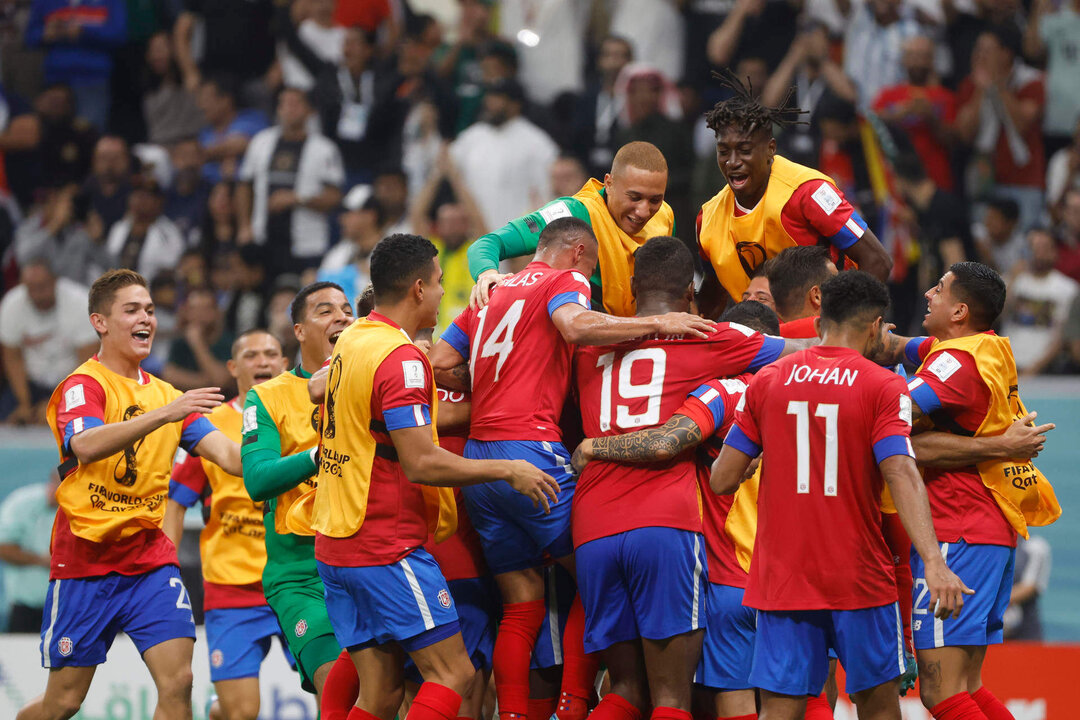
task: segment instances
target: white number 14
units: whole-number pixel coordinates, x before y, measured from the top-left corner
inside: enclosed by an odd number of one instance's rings
[[[837,496],[838,456],[838,404],[819,403],[814,413],[815,417],[824,418],[825,422],[824,496]],[[805,401],[788,401],[787,414],[796,416],[797,489],[798,494],[809,494],[810,466],[810,430],[809,403]]]

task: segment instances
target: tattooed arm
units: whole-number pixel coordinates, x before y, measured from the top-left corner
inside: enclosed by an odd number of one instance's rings
[[[440,339],[435,345],[429,356],[433,369],[437,386],[447,389],[466,392],[471,390],[471,381],[468,363],[464,356],[445,340]]]
[[[619,435],[584,439],[574,452],[571,463],[578,473],[593,459],[633,463],[660,462],[671,460],[682,452],[701,443],[703,439],[701,429],[691,418],[681,414],[675,414],[662,426]]]

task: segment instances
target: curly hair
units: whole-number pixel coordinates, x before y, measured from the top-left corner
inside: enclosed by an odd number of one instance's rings
[[[729,68],[724,68],[721,73],[714,72],[713,77],[717,79],[721,85],[732,90],[734,94],[731,98],[717,103],[705,116],[707,127],[718,134],[725,128],[734,128],[745,134],[751,134],[759,130],[765,130],[771,137],[773,124],[783,127],[808,123],[798,118],[810,112],[790,105],[796,87],[790,88],[778,107],[767,107],[757,98],[749,81],[745,84]]]

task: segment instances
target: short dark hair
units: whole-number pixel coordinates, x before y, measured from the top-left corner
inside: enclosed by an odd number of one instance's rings
[[[275,335],[265,328],[257,327],[245,331],[239,334],[235,339],[231,347],[231,356],[234,360],[240,347],[244,339],[253,335],[264,334],[273,338],[278,344],[279,349],[283,350],[280,340]]]
[[[771,293],[778,313],[782,317],[788,317],[800,309],[807,292],[815,285],[820,285],[831,277],[828,267],[831,263],[829,252],[824,246],[812,245],[787,247],[772,259],[773,264],[768,272]]]
[[[330,288],[340,291],[344,294],[343,288],[336,283],[325,281],[318,281],[309,284],[298,291],[295,296],[290,306],[290,315],[293,323],[298,324],[303,322],[306,316],[307,310],[307,300],[313,294],[319,291]]]
[[[415,234],[397,233],[380,240],[370,255],[369,271],[376,303],[395,302],[402,298],[408,287],[417,279],[427,280],[439,250],[426,238]]]
[[[774,265],[775,265],[774,258],[769,258],[754,268],[750,275],[751,280],[752,279],[760,277],[766,277],[768,280],[768,275]]]
[[[804,124],[798,117],[808,113],[790,104],[795,90],[794,86],[790,88],[779,105],[775,107],[765,105],[757,97],[754,89],[745,83],[730,69],[725,68],[719,73],[713,73],[714,78],[733,93],[732,97],[717,103],[705,116],[706,126],[718,135],[726,128],[733,128],[749,136],[761,130],[772,138],[774,124],[783,127],[793,124]]]
[[[589,224],[575,217],[560,217],[547,224],[538,237],[537,249],[541,250],[553,245],[568,245],[571,240],[583,236],[595,243],[597,242],[594,232]]]
[[[758,332],[773,335],[779,335],[779,328],[780,322],[777,313],[763,303],[753,300],[745,300],[728,307],[719,318],[720,322],[738,323]]]
[[[373,286],[369,283],[355,300],[355,307],[356,317],[362,318],[370,314],[374,307],[375,301],[374,290]]]
[[[968,305],[973,322],[981,330],[988,330],[1001,314],[1006,300],[1006,285],[998,273],[990,267],[981,263],[969,261],[952,264],[948,271],[954,275],[950,291],[962,302]]]
[[[890,304],[890,297],[887,287],[879,280],[865,271],[851,270],[842,272],[826,281],[821,286],[822,297],[821,316],[822,321],[840,325],[857,319],[866,322],[871,322],[878,317],[884,315]]]
[[[88,301],[89,314],[108,314],[117,292],[122,289],[133,285],[137,285],[148,288],[147,282],[141,274],[129,269],[116,269],[105,272],[93,284],[89,292]]]
[[[661,292],[673,298],[681,298],[694,278],[694,264],[692,255],[686,245],[680,239],[669,236],[658,236],[650,239],[635,251],[634,283],[639,292],[646,289],[651,292]]]
[[[993,196],[986,203],[988,209],[993,209],[1003,216],[1008,222],[1018,222],[1020,215],[1020,207],[1016,200],[1007,197],[999,196]]]

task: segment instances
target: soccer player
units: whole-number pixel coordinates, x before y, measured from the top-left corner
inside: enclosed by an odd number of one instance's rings
[[[408,713],[413,720],[453,720],[476,672],[463,643],[453,600],[437,563],[422,547],[432,533],[439,542],[455,531],[455,503],[450,487],[503,480],[545,509],[558,498],[558,483],[525,461],[467,460],[438,447],[432,421],[437,419],[434,380],[428,358],[412,341],[421,328],[435,327],[442,286],[436,248],[423,237],[396,233],[382,240],[371,254],[370,271],[375,293],[375,310],[346,329],[337,342],[328,373],[319,475],[312,518],[319,571],[326,588],[326,605],[341,646],[347,648],[363,683],[348,720],[391,720],[403,698],[403,659],[406,652],[425,679]]]
[[[634,251],[650,237],[674,235],[674,214],[664,199],[668,176],[667,162],[659,149],[648,142],[630,142],[619,149],[603,182],[591,178],[575,196],[557,198],[535,212],[512,221],[498,230],[478,238],[468,250],[470,270],[476,281],[471,300],[473,308],[483,307],[488,301],[492,289],[507,276],[498,272],[500,260],[532,254],[536,250],[540,234],[549,223],[558,218],[575,217],[590,225],[599,243],[598,262],[582,273],[591,279],[593,308],[624,317],[634,316],[634,303],[630,288]]]
[[[759,611],[750,682],[761,690],[763,719],[802,718],[808,696],[819,696],[828,673],[827,647],[834,648],[848,672],[847,687],[861,718],[900,718],[897,680],[904,671],[904,653],[892,560],[881,533],[879,505],[884,482],[888,483],[900,515],[917,551],[927,564],[926,585],[936,616],[959,615],[967,589],[938,552],[923,484],[916,468],[909,440],[911,402],[902,378],[866,359],[880,354],[889,295],[884,285],[863,271],[844,272],[822,285],[822,312],[819,322],[822,345],[795,354],[762,370],[751,380],[712,472],[711,489],[722,494],[736,490],[753,458],[765,452],[758,497],[758,531],[743,603]]]
[[[178,549],[183,535],[184,512],[204,498],[208,498],[207,520],[199,541],[204,583],[204,605],[210,672],[221,714],[230,720],[256,720],[260,711],[259,670],[275,635],[287,649],[285,637],[264,597],[261,580],[266,558],[262,508],[249,497],[241,477],[227,473],[203,458],[190,454],[174,465],[163,529]],[[242,399],[253,385],[269,380],[285,369],[280,341],[267,331],[258,328],[241,334],[233,343],[232,356],[227,365],[239,388],[238,396],[212,410],[207,419],[237,443],[241,443]]]
[[[740,80],[729,73],[723,80],[734,92],[734,97],[717,104],[706,116],[706,125],[716,133],[717,163],[728,184],[702,206],[698,219],[698,242],[705,265],[705,279],[699,300],[706,317],[716,317],[729,298],[740,299],[756,266],[793,245],[830,244],[837,259],[846,257],[885,282],[893,262],[866,223],[828,176],[777,155],[772,126],[789,124],[801,112],[787,107],[773,108],[765,106],[746,89]]]
[[[159,695],[155,715],[163,720],[191,718],[191,662],[195,633],[189,598],[180,576],[175,548],[161,529],[172,459],[178,447],[207,458],[229,472],[240,472],[239,447],[202,416],[224,400],[217,387],[196,389],[182,394],[167,383],[142,371],[139,364],[149,355],[157,327],[154,305],[144,278],[131,270],[111,270],[97,279],[89,292],[89,319],[101,341],[99,352],[60,383],[48,403],[47,417],[60,453],[58,505],[51,549],[50,582],[44,610],[41,650],[43,666],[50,670],[44,694],[19,711],[17,720],[50,720],[74,716],[82,704],[98,664],[103,663],[117,631],[129,634],[153,677]]]
[[[313,537],[294,534],[285,524],[290,508],[304,493],[315,487],[319,408],[308,397],[307,380],[329,356],[339,335],[352,320],[352,307],[340,286],[327,282],[315,282],[299,290],[291,306],[294,333],[300,344],[300,362],[294,369],[250,388],[245,398],[243,416],[243,450],[244,482],[251,499],[263,503],[267,559],[262,578],[266,600],[276,615],[299,670],[305,690],[316,694],[320,707],[328,673],[340,651],[327,614],[323,587],[315,562]]]
[[[573,535],[579,587],[585,613],[585,651],[600,652],[609,670],[612,688],[593,712],[595,720],[636,720],[651,702],[653,718],[690,719],[692,679],[701,653],[705,616],[703,583],[706,563],[698,496],[698,471],[693,455],[685,453],[666,462],[648,466],[602,461],[590,462],[579,479],[573,503]],[[687,394],[709,379],[756,370],[779,357],[787,349],[785,341],[761,335],[739,324],[721,324],[705,338],[675,334],[657,334],[635,342],[578,349],[573,362],[585,435],[595,438],[658,425],[682,404]],[[640,316],[687,309],[693,300],[693,258],[679,239],[656,237],[637,250],[633,286]]]
[[[750,375],[709,380],[687,395],[683,404],[663,426],[615,435],[584,439],[575,451],[573,465],[580,472],[592,459],[627,463],[668,462],[700,444],[698,456],[708,574],[705,632],[702,656],[695,675],[695,712],[721,720],[748,720],[756,714],[755,693],[748,680],[756,620],[753,610],[742,605],[756,524],[756,480],[746,481],[734,495],[719,496],[708,489],[709,469],[734,419],[734,413]],[[776,314],[758,301],[739,303],[725,310],[719,322],[736,322],[762,333],[777,335],[780,329]]]
[[[503,614],[495,646],[494,669],[500,716],[504,720],[527,716],[529,692],[529,661],[545,614],[543,568],[546,554],[574,573],[570,517],[574,483],[569,454],[561,443],[560,415],[570,386],[570,367],[573,344],[606,344],[659,333],[703,335],[713,324],[683,312],[645,318],[616,317],[587,309],[591,290],[586,275],[597,263],[598,241],[589,225],[576,217],[556,218],[541,231],[533,261],[523,271],[501,280],[484,309],[467,308],[442,335],[433,363],[440,372],[437,378],[451,382],[455,371],[467,371],[471,378],[473,404],[466,458],[525,459],[560,482],[560,503],[549,513],[542,513],[503,484],[485,484],[463,489],[469,514],[480,535],[487,561],[502,594]],[[565,663],[559,718],[584,718],[596,668],[580,649],[583,613],[571,613],[564,651]]]
[[[914,633],[923,703],[937,720],[1002,720],[1013,716],[981,681],[981,667],[989,645],[1002,643],[1003,614],[1010,597],[1017,532],[1027,537],[1027,526],[1051,524],[1061,512],[1049,483],[1030,461],[1003,458],[994,461],[926,466],[925,480],[941,555],[976,592],[960,618],[946,618],[933,614],[934,601],[927,591],[933,571],[925,554],[912,558],[914,588]],[[993,269],[975,262],[953,264],[938,283],[925,294],[929,306],[923,326],[933,337],[918,347],[921,366],[909,384],[916,419],[925,418],[935,428],[957,435],[974,435],[976,440],[999,436],[1017,422],[1031,419],[1019,397],[1017,373],[1009,341],[990,331],[1005,303],[1006,285]]]
[[[809,246],[794,246],[783,250],[767,263],[769,267],[767,278],[777,313],[781,320],[780,336],[792,338],[809,338],[817,336],[816,320],[820,314],[821,300],[821,284],[838,273],[826,247],[813,245]]]

